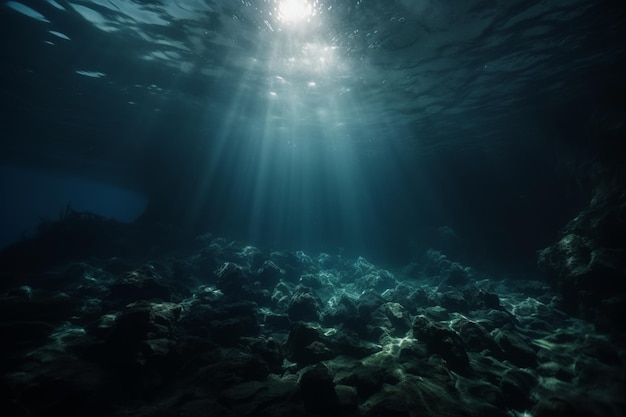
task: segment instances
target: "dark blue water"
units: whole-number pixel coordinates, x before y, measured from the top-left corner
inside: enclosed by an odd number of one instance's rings
[[[624,14],[619,2],[594,0],[506,1],[331,1],[287,2],[273,1],[3,1],[0,5],[0,160],[2,167],[2,244],[33,228],[37,217],[49,217],[71,201],[76,207],[130,222],[142,213],[141,200],[148,201],[144,220],[174,225],[185,236],[209,232],[271,247],[348,253],[386,261],[404,261],[421,249],[441,245],[461,246],[476,262],[533,265],[536,250],[552,242],[558,229],[588,201],[584,165],[593,158],[581,137],[622,75]],[[454,232],[454,243],[442,235],[442,229]]]
[[[2,236],[4,240],[0,242],[2,246],[9,245],[19,238],[32,235],[34,231],[33,226],[44,220],[53,221],[58,220],[66,206],[78,211],[90,211],[109,218],[114,218],[122,222],[134,222],[146,207],[146,200],[141,195],[113,185],[75,176],[63,175],[59,173],[30,168],[28,169],[3,166],[0,169],[0,177],[4,180],[0,184],[0,192],[3,196],[3,203],[0,209],[0,218],[2,218]]]

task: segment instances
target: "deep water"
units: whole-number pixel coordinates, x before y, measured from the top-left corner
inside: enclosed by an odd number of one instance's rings
[[[451,228],[475,260],[518,268],[532,267],[536,250],[549,244],[559,230],[588,200],[590,192],[584,181],[592,156],[580,137],[605,108],[623,61],[621,9],[609,1],[489,3],[483,2],[315,2],[301,22],[282,17],[280,2],[132,2],[34,3],[10,1],[2,4],[2,162],[101,182],[148,198],[147,219],[176,226],[186,238],[208,231],[278,248],[340,251],[400,263],[436,243],[440,227]],[[75,189],[63,203],[53,199],[41,205],[39,217],[50,218],[48,206],[57,205],[59,211],[70,201],[82,209]],[[93,200],[86,208],[106,216],[125,217]],[[16,237],[5,228],[5,242]],[[11,182],[10,173],[3,173],[3,182]]]
[[[546,416],[553,415],[624,415],[624,330],[619,319],[626,307],[624,185],[626,6],[611,0],[290,0],[162,0],[2,1],[0,5],[0,281],[3,350],[0,407],[18,415],[68,414],[142,415],[157,407],[165,415]]]

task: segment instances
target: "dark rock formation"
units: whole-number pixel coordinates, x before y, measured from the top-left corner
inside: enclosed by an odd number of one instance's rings
[[[318,365],[303,374],[300,380],[300,387],[302,399],[305,409],[318,415],[331,416],[337,415],[339,408],[339,400],[335,388],[333,380],[329,374],[327,368],[323,365]]]
[[[406,279],[395,285],[395,274],[379,274],[382,270],[362,258],[311,257],[301,252],[272,255],[272,263],[257,248],[212,237],[186,256],[183,253],[146,261],[145,259],[81,259],[40,274],[0,294],[0,411],[2,415],[39,416],[49,414],[111,416],[152,415],[291,416],[472,416],[502,417],[534,410],[538,415],[624,416],[624,346],[554,308],[555,292],[545,283],[503,279],[441,280],[451,265],[443,255],[431,259],[434,265],[423,265],[420,279]],[[393,277],[377,290],[375,276]],[[287,279],[282,271],[292,267],[293,276]],[[440,271],[432,277],[422,271]]]
[[[464,347],[462,339],[457,333],[452,330],[441,327],[424,316],[418,316],[415,320],[413,326],[413,334],[415,338],[426,343],[430,352],[434,354],[439,354],[446,362],[449,369],[461,374],[466,374],[471,370],[468,356]]]
[[[502,354],[505,358],[518,366],[523,368],[535,366],[537,361],[536,353],[528,343],[518,334],[507,331],[497,331],[495,339],[503,353]]]
[[[111,286],[107,299],[110,303],[114,303],[118,306],[122,306],[129,303],[143,299],[153,301],[171,301],[171,290],[167,286],[163,284],[163,280],[154,266],[147,264],[126,273]]]
[[[302,365],[306,365],[316,363],[323,360],[329,359],[334,356],[323,340],[323,337],[316,329],[300,323],[296,323],[290,331],[286,346],[287,358]]]
[[[527,371],[518,369],[511,369],[504,374],[500,382],[500,389],[505,399],[510,407],[520,410],[527,409],[531,404],[530,397],[530,393],[536,382],[536,377],[531,373]]]
[[[313,289],[308,287],[299,286],[290,299],[287,309],[289,317],[292,321],[318,321],[320,317],[322,306],[322,302]]]
[[[384,381],[384,369],[377,367],[360,367],[356,369],[346,378],[345,383],[355,387],[359,396],[364,399],[366,399],[380,390]]]
[[[572,220],[565,227],[556,243],[540,252],[538,262],[541,269],[546,272],[563,294],[563,310],[590,320],[603,330],[626,332],[626,321],[622,319],[626,306],[626,167],[624,163],[626,128],[626,107],[624,103],[624,94],[626,87],[620,77],[615,88],[605,92],[588,124],[587,131],[581,136],[579,145],[587,150],[584,160],[578,163],[577,182],[591,190],[589,204]]]

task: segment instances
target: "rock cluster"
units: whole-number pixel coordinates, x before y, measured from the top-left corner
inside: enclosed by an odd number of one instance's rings
[[[591,326],[556,309],[560,297],[541,281],[487,277],[432,250],[420,262],[397,272],[380,268],[363,258],[351,259],[338,255],[263,250],[244,244],[204,235],[194,250],[149,259],[100,257],[61,263],[44,273],[26,275],[2,294],[0,328],[2,336],[0,412],[13,416],[68,415],[134,416],[149,415],[174,416],[487,416],[617,416],[626,414],[624,367],[626,352],[621,342],[596,332]]]

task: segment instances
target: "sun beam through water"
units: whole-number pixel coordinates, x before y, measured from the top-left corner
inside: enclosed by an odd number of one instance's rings
[[[284,0],[279,3],[278,10],[278,17],[282,22],[294,24],[307,20],[315,13],[313,7],[307,0]]]

